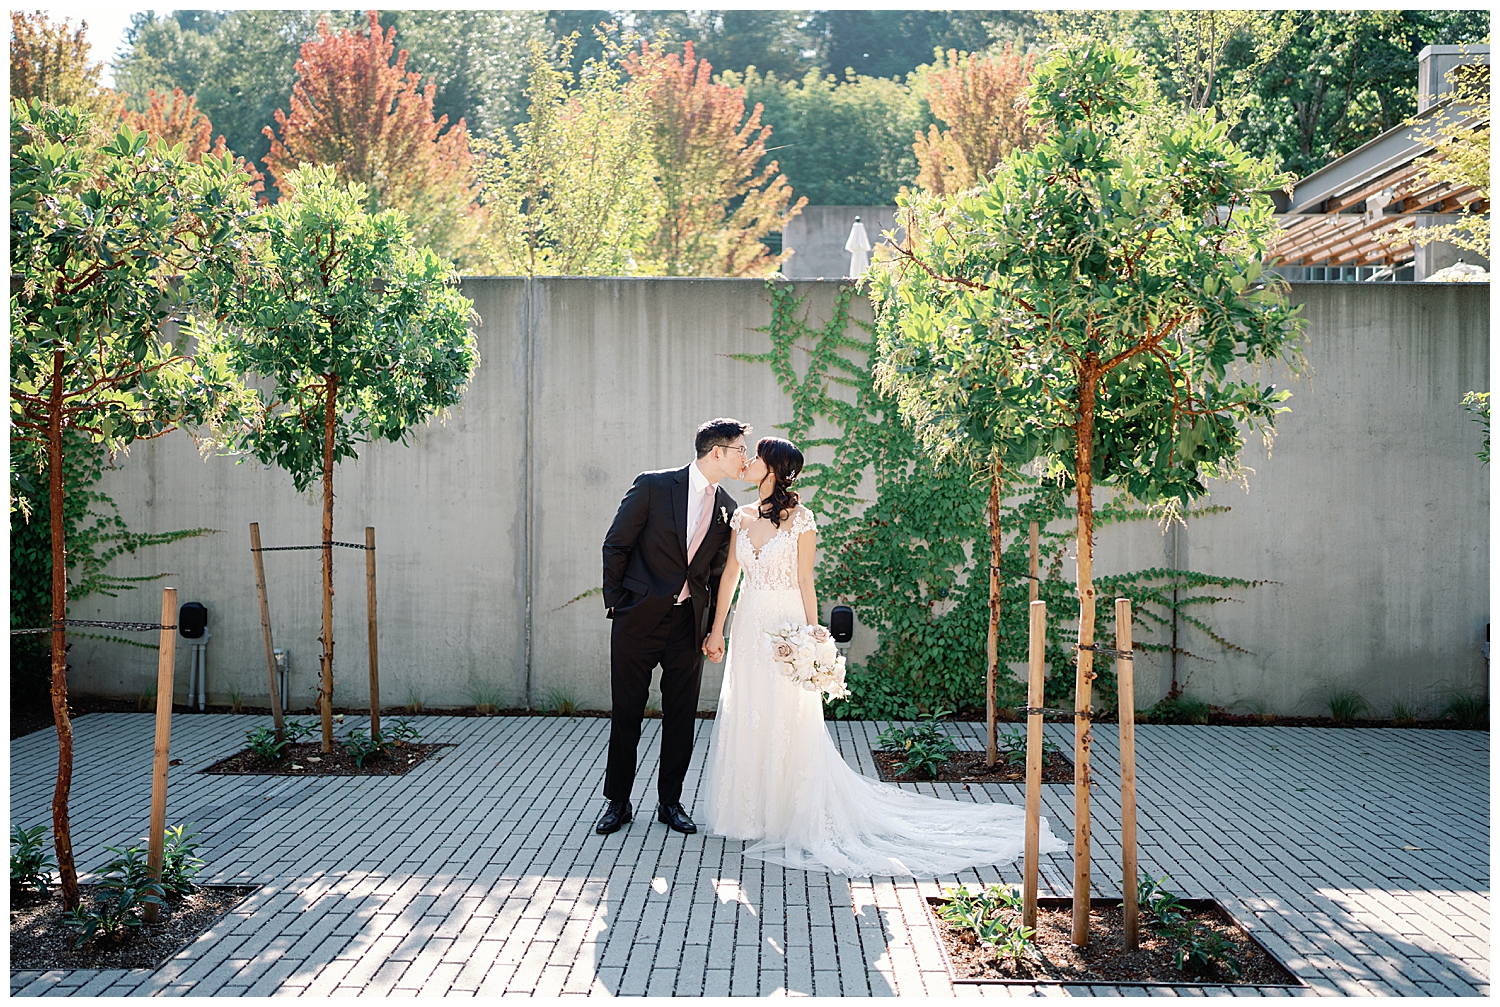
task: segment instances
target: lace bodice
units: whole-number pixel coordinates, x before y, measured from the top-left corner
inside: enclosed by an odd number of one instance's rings
[[[753,521],[754,517],[745,513],[743,509],[737,510],[731,519],[731,526],[735,533],[736,557],[743,571],[746,588],[756,590],[794,590],[798,588],[798,537],[805,532],[815,530],[816,524],[812,514],[805,508],[799,507],[758,551],[751,542],[745,525]]]

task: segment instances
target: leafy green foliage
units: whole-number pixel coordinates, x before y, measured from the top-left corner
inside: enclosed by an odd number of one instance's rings
[[[458,293],[452,268],[428,249],[414,247],[401,214],[393,211],[366,212],[367,194],[361,184],[338,185],[327,168],[309,168],[297,174],[296,195],[264,210],[255,223],[261,239],[252,247],[252,264],[234,297],[221,300],[221,322],[239,331],[231,346],[236,368],[269,380],[263,421],[236,434],[235,443],[263,462],[286,469],[299,491],[307,489],[322,471],[325,408],[332,393],[335,420],[333,462],[358,457],[357,445],[371,439],[406,442],[412,428],[440,410],[457,404],[480,359],[470,326],[472,304]]]
[[[578,76],[555,65],[542,41],[533,39],[528,45],[527,117],[512,130],[474,144],[486,156],[477,168],[492,227],[486,242],[498,269],[516,275],[628,274],[637,270],[630,250],[644,245],[658,213],[652,179],[653,162],[644,133],[646,118],[643,93],[625,86],[618,40],[601,31],[598,38],[605,51],[585,64]],[[561,41],[561,60],[566,63],[577,41],[572,36]]]
[[[1304,176],[1399,124],[1416,111],[1418,54],[1425,45],[1486,41],[1491,27],[1486,10],[1331,10],[1261,11],[1215,10],[1132,11],[1104,10],[1043,15],[1053,42],[1082,36],[1129,45],[1144,53],[1156,89],[1169,99],[1190,108],[1214,108],[1232,127],[1235,141],[1256,156],[1273,158],[1282,169]]]
[[[914,774],[935,780],[941,767],[957,749],[957,745],[941,726],[942,719],[955,711],[939,707],[913,727],[892,724],[878,736],[882,750],[902,755],[904,760],[892,767],[897,775]]]
[[[263,762],[274,762],[282,756],[284,750],[290,742],[290,732],[285,732],[285,739],[277,742],[275,730],[262,727],[246,732],[247,749]]]
[[[1490,392],[1467,392],[1461,403],[1466,410],[1475,416],[1475,421],[1482,425],[1484,433],[1483,447],[1476,455],[1481,461],[1487,464],[1489,460],[1490,444]]]
[[[943,889],[943,895],[947,900],[937,911],[939,917],[956,927],[973,931],[977,940],[994,951],[997,959],[1020,960],[1033,950],[1034,929],[1022,925],[1023,902],[1018,890],[1012,885],[995,884],[976,894],[963,887]]]
[[[747,105],[762,104],[764,122],[772,126],[771,152],[796,193],[815,205],[893,205],[900,187],[914,183],[918,169],[912,139],[934,120],[922,98],[912,87],[895,80],[811,71],[798,78],[783,79],[756,66],[745,71],[725,70],[719,79],[745,89]]]
[[[82,947],[91,939],[97,937],[119,941],[143,925],[141,910],[148,905],[163,903],[161,885],[148,880],[137,884],[126,881],[123,877],[113,876],[97,881],[91,907],[81,904],[63,915],[63,925],[76,933],[75,947]]]
[[[387,753],[387,740],[379,733],[371,735],[361,728],[355,728],[348,732],[343,740],[343,744],[357,766],[362,767],[369,758]]]
[[[880,316],[880,376],[929,448],[939,453],[999,453],[1009,470],[1043,456],[1062,485],[1079,478],[1077,438],[1088,435],[1089,478],[1152,504],[1175,500],[1181,506],[1206,493],[1205,479],[1237,472],[1245,425],[1270,433],[1289,393],[1252,381],[1249,369],[1275,361],[1296,365],[1297,308],[1287,304],[1279,280],[1261,271],[1261,261],[1276,232],[1274,207],[1260,191],[1277,183],[1270,168],[1234,147],[1223,124],[1204,113],[1169,113],[1144,101],[1138,59],[1104,44],[1063,49],[1037,68],[1029,93],[1032,116],[1049,131],[1042,144],[1008,157],[987,188],[947,202],[914,196],[906,202],[914,218],[911,253],[878,272],[873,294]]]
[[[284,721],[284,735],[289,743],[296,743],[318,729],[317,722],[293,718]]]
[[[1206,701],[1183,694],[1163,698],[1150,708],[1142,719],[1153,723],[1164,724],[1196,724],[1201,725],[1209,723],[1212,707]]]
[[[121,576],[108,573],[106,568],[119,556],[214,532],[202,527],[163,533],[131,532],[111,497],[94,488],[104,471],[106,452],[81,432],[71,430],[64,432],[64,487],[63,510],[70,602],[96,594],[112,597],[164,575]],[[45,476],[45,455],[32,444],[13,443],[11,473],[13,506],[10,514],[11,628],[39,628],[49,624],[51,601],[51,537],[49,520],[49,489]],[[39,634],[11,637],[12,701],[40,700],[47,684],[50,637]],[[158,644],[123,636],[75,631],[72,636],[100,639],[155,650]]]
[[[188,825],[180,824],[164,829],[163,861],[161,875],[161,884],[168,896],[187,894],[197,888],[192,879],[207,865],[196,853],[201,845],[198,841],[196,832]]]
[[[44,893],[49,890],[57,864],[46,846],[45,838],[49,829],[43,824],[29,829],[13,826],[11,832],[10,869],[10,883],[13,898],[28,892]]]
[[[1137,880],[1138,904],[1149,927],[1175,943],[1174,964],[1181,971],[1189,973],[1207,973],[1222,967],[1237,979],[1244,973],[1237,945],[1200,921],[1188,918],[1188,909],[1179,897],[1163,888],[1162,883],[1168,878],[1153,879],[1148,876]]]
[[[153,879],[147,867],[145,846],[134,845],[127,847],[104,847],[117,856],[104,867],[103,876],[95,882],[91,906],[80,905],[64,915],[63,924],[77,934],[75,946],[81,947],[92,938],[98,937],[119,941],[144,924],[141,912],[148,905],[163,905],[169,889],[165,884],[168,868],[164,857],[162,882]],[[192,855],[191,833],[184,834],[180,826],[165,833],[175,860],[173,882],[178,893],[193,890],[190,878],[203,864]],[[185,841],[191,845],[185,849],[180,845]]]
[[[414,744],[420,739],[420,731],[408,720],[402,718],[393,720],[387,731],[383,732],[384,736],[390,743],[400,746]]]
[[[825,322],[810,324],[805,299],[791,285],[767,283],[772,309],[768,351],[737,358],[768,364],[792,402],[793,416],[783,427],[809,457],[799,481],[803,503],[819,516],[818,596],[853,605],[863,624],[879,631],[879,646],[866,663],[849,668],[850,698],[829,703],[827,713],[838,718],[910,720],[941,705],[960,710],[984,709],[988,584],[983,574],[975,578],[976,560],[989,550],[985,511],[988,490],[955,458],[934,459],[923,452],[909,426],[894,419],[898,404],[873,384],[871,325],[849,318],[854,286],[841,289]],[[1077,611],[1077,592],[1062,576],[1074,514],[1055,485],[1014,472],[1000,515],[1004,537],[1000,665],[1027,660],[1027,527],[1033,519],[1040,524],[1040,596],[1053,612]],[[1212,629],[1203,610],[1233,600],[1229,591],[1253,588],[1261,582],[1174,570],[1156,569],[1097,578],[1100,591],[1131,598],[1138,629],[1170,627],[1174,618],[1200,629],[1220,648],[1241,650]],[[1072,704],[1071,646],[1064,621],[1053,618],[1048,626],[1046,704]],[[1000,707],[1024,705],[1025,684],[1003,673],[998,682]],[[1150,515],[1119,502],[1100,508],[1099,524],[1147,519]],[[1100,667],[1095,709],[1113,708],[1116,688],[1113,667]],[[1137,648],[1167,654],[1172,645],[1137,637]],[[1206,662],[1211,658],[1179,649],[1180,656]],[[1112,608],[1102,614],[1112,626]]]

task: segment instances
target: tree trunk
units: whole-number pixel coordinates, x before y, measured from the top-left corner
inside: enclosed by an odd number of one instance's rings
[[[1090,714],[1091,686],[1094,676],[1092,646],[1094,642],[1095,614],[1095,591],[1092,579],[1092,432],[1095,404],[1095,390],[1098,376],[1093,359],[1089,357],[1080,371],[1075,477],[1077,488],[1077,586],[1080,605],[1075,704],[1075,838],[1073,902],[1073,944],[1080,946],[1088,944],[1090,901],[1090,823],[1089,812],[1091,724]]]
[[[990,493],[988,505],[988,522],[990,541],[989,615],[987,646],[987,673],[986,686],[987,732],[986,765],[993,768],[998,761],[997,738],[997,696],[999,625],[1001,605],[1001,586],[1000,569],[1003,555],[1000,522],[1000,507],[1002,492],[1003,461],[997,455],[992,464]]]
[[[72,850],[68,807],[73,763],[73,738],[67,703],[66,615],[67,599],[62,431],[64,351],[57,349],[54,353],[48,433],[50,544],[52,568],[51,701],[58,738],[58,766],[52,807],[55,851],[64,903],[68,909],[76,908],[80,901],[77,873]]]
[[[326,391],[323,468],[322,559],[323,582],[321,679],[320,696],[322,731],[322,752],[332,752],[333,732],[332,709],[333,677],[333,562],[332,555],[334,495],[333,486],[335,431],[337,416],[337,376],[329,375],[325,377]]]

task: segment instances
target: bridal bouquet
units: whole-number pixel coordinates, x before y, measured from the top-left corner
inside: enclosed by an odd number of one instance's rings
[[[772,659],[779,671],[806,690],[825,694],[832,699],[846,698],[849,694],[845,684],[845,659],[839,653],[827,628],[821,625],[805,625],[786,623],[774,631],[765,631],[770,641]]]

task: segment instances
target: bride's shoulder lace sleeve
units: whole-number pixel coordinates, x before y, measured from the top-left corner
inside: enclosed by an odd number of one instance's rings
[[[732,530],[737,531],[741,530],[746,516],[742,508],[736,508],[731,517],[729,524]]]
[[[799,535],[816,530],[816,522],[811,512],[805,507],[798,507],[792,516],[790,528],[795,535]]]

